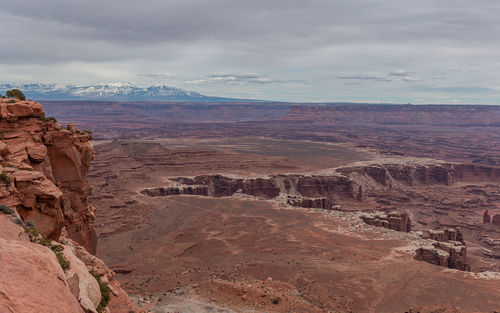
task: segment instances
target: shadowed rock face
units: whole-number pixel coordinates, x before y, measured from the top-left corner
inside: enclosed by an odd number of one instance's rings
[[[95,208],[86,201],[91,189],[85,178],[94,155],[90,133],[76,129],[71,123],[66,129],[56,122],[45,119],[42,106],[37,102],[0,99],[0,203],[10,209],[3,208],[4,214],[0,214],[0,312],[24,313],[45,312],[65,312],[72,313],[95,312],[101,301],[101,291],[98,283],[88,270],[93,270],[113,289],[113,295],[108,305],[108,312],[144,312],[131,302],[114,277],[114,273],[99,259],[87,252],[86,248],[95,253],[96,237],[93,227]],[[20,225],[26,226],[19,218],[25,221],[32,220],[40,234],[52,240],[48,241],[33,233],[28,236]],[[69,264],[69,268],[62,269],[61,262],[51,248],[57,248]]]
[[[470,264],[466,261],[467,252],[466,245],[462,234],[460,228],[457,227],[451,228],[436,230],[428,230],[428,237],[433,240],[432,246],[422,247],[416,250],[416,254],[415,259],[423,261],[441,266],[464,271],[470,271]]]
[[[87,198],[92,189],[85,179],[93,156],[90,132],[77,130],[71,123],[66,129],[56,122],[44,120],[43,107],[38,103],[30,101],[15,101],[4,99],[0,101],[0,126],[3,136],[0,147],[1,154],[0,171],[11,178],[11,184],[0,184],[0,201],[17,209],[24,221],[33,220],[37,228],[50,239],[58,239],[64,226],[69,236],[95,253],[96,237],[93,227],[94,215],[94,207],[88,203]]]
[[[406,212],[393,212],[385,213],[379,212],[377,213],[371,213],[373,214],[366,213],[361,216],[361,219],[366,223],[370,225],[382,227],[394,230],[396,231],[409,232],[411,231],[411,220]]]

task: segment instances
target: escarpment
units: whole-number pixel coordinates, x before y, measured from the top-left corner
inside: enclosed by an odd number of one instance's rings
[[[100,260],[88,252],[95,253],[96,235],[93,228],[95,208],[86,200],[92,189],[85,179],[94,155],[90,132],[78,130],[71,123],[65,128],[53,119],[45,117],[43,108],[38,102],[9,99],[0,99],[0,296],[0,311],[19,313],[42,312],[95,312],[105,310],[109,312],[144,312],[133,304],[114,278],[114,273]]]
[[[169,178],[165,186],[142,189],[141,193],[149,196],[190,195],[197,195],[217,197],[226,197],[241,194],[257,197],[263,199],[275,199],[283,195],[287,197],[286,204],[310,208],[321,208],[330,210],[341,200],[347,200],[362,201],[367,195],[389,190],[428,185],[449,185],[462,181],[500,181],[500,169],[496,167],[480,166],[441,162],[423,159],[417,162],[376,164],[368,163],[356,166],[349,166],[312,174],[283,174],[260,177],[244,178],[220,175],[204,175],[193,177],[177,177]]]
[[[0,171],[9,182],[0,185],[0,202],[15,208],[25,221],[32,220],[43,235],[51,239],[58,239],[64,227],[69,236],[92,252],[95,252],[96,236],[93,227],[95,208],[87,202],[87,196],[92,190],[85,179],[93,156],[92,137],[88,131],[80,131],[71,124],[66,128],[49,118],[45,118],[43,108],[39,103],[28,101],[19,101],[3,99],[0,104],[0,118],[1,141],[3,146],[0,163]]]

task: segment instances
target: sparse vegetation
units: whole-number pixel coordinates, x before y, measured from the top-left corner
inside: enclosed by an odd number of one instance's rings
[[[7,172],[3,171],[4,172],[0,173],[0,182],[6,185],[6,186],[10,186],[11,184],[11,179],[7,174]]]
[[[70,262],[65,258],[62,252],[55,252],[55,254],[61,267],[63,270],[65,272],[71,268]]]
[[[28,234],[30,241],[34,242],[46,247],[50,248],[54,253],[63,271],[68,271],[71,267],[71,263],[67,260],[62,252],[64,249],[63,245],[52,244],[52,240],[48,239],[39,233],[39,231],[35,228],[32,220],[28,220],[30,221],[26,222],[25,231]]]
[[[274,298],[271,300],[272,304],[276,304],[275,305],[279,304],[280,301],[279,298]]]
[[[0,130],[0,140],[3,140],[4,138],[4,131],[2,130]]]
[[[110,289],[107,285],[106,283],[102,282],[100,275],[99,275],[93,271],[90,271],[90,273],[97,281],[99,285],[101,293],[101,301],[98,307],[97,308],[98,313],[102,313],[102,311],[108,304],[110,300]]]
[[[55,122],[53,123],[57,122],[56,118],[52,117],[45,117],[45,115],[43,115],[38,118],[44,123],[51,122]]]
[[[8,206],[4,204],[0,204],[0,213],[8,214],[10,215],[14,215],[15,213],[15,211],[11,208]]]
[[[19,89],[11,89],[6,91],[6,96],[10,98],[15,98],[21,100],[26,100],[26,98],[22,91]]]

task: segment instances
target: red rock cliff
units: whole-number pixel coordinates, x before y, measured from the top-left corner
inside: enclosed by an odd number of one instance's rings
[[[93,228],[95,208],[86,201],[92,187],[85,180],[93,155],[90,132],[80,131],[70,124],[65,128],[54,120],[45,118],[43,108],[39,103],[2,98],[0,102],[0,312],[26,313],[35,312],[95,312],[99,309],[109,312],[145,312],[133,304],[114,277],[114,273],[100,260],[86,251],[94,252],[96,247],[96,235]],[[103,297],[97,279],[92,275],[98,275],[100,282],[108,287],[111,292],[109,302],[102,304]]]
[[[86,180],[86,176],[93,157],[93,151],[90,132],[81,131],[70,125],[66,128],[53,120],[45,118],[43,108],[40,103],[29,101],[20,101],[9,99],[0,99],[0,156],[0,171],[11,184],[0,184],[0,201],[16,209],[24,220],[33,220],[37,228],[50,239],[58,239],[64,227],[70,237],[94,254],[96,246],[96,236],[93,226],[95,208],[87,202],[87,195],[92,191]]]

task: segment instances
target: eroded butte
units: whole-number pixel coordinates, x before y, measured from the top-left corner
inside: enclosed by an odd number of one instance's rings
[[[499,213],[500,169],[493,165],[481,165],[380,153],[376,150],[349,145],[256,137],[241,137],[236,139],[173,139],[102,141],[95,146],[96,157],[87,179],[96,187],[90,201],[97,207],[96,228],[99,240],[97,253],[115,272],[127,291],[137,294],[136,301],[145,307],[158,312],[329,312],[432,312],[492,312],[499,307],[500,282],[499,271],[499,226],[491,221]],[[411,232],[401,223],[404,212],[411,221]],[[415,259],[417,249],[423,249],[426,262]],[[363,221],[368,215],[376,222],[370,225]],[[490,221],[485,223],[487,209]]]

